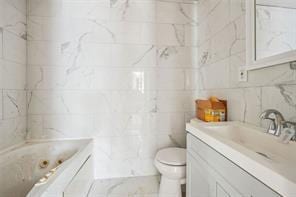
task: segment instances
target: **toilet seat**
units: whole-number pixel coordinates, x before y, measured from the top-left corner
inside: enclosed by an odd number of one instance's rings
[[[160,150],[156,155],[156,160],[160,162],[161,163],[172,166],[185,166],[186,164],[186,149],[180,148],[165,148],[167,149]]]

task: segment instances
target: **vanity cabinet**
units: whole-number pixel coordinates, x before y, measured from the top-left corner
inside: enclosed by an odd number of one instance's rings
[[[279,197],[280,195],[275,192],[244,170],[225,157],[191,134],[187,134],[187,196],[190,197]]]

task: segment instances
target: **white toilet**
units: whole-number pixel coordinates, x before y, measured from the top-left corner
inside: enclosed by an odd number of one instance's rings
[[[186,149],[180,148],[166,148],[161,150],[157,153],[155,158],[154,163],[156,167],[159,171],[161,175],[161,180],[159,193],[159,197],[180,197],[182,196],[181,187],[182,184],[185,184],[186,180]]]

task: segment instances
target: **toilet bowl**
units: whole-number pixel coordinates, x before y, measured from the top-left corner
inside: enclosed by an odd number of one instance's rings
[[[180,197],[182,196],[181,185],[186,183],[186,149],[180,148],[166,148],[161,150],[157,153],[155,158],[154,163],[161,175],[161,179],[159,193],[159,197]]]

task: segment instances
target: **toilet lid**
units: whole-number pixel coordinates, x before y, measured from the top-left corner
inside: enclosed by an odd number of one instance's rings
[[[159,151],[158,152],[156,155],[156,158],[159,162],[170,165],[178,166],[182,165],[186,165],[186,149],[180,148],[167,148]]]

